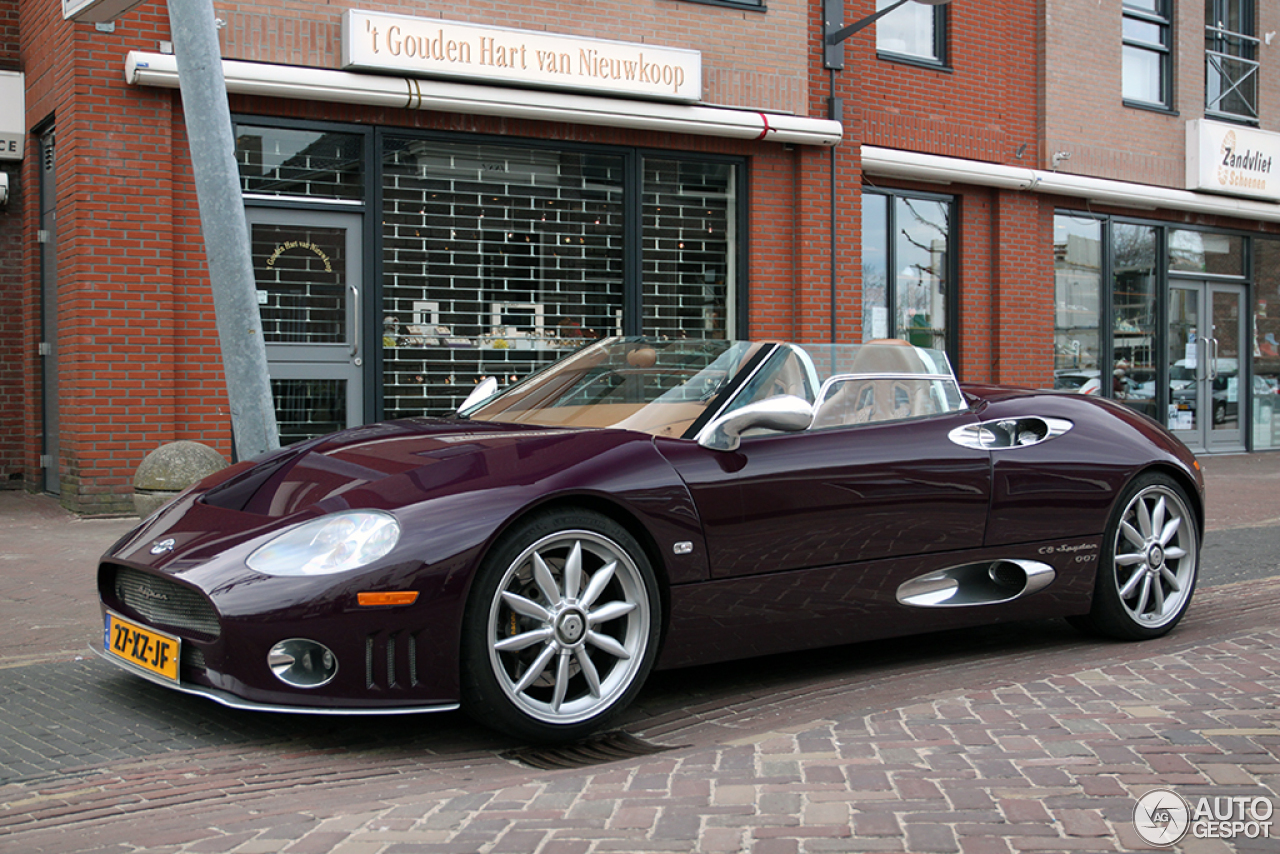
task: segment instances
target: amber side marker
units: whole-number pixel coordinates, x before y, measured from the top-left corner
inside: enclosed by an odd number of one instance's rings
[[[361,592],[356,595],[359,606],[368,606],[409,605],[414,603],[419,595],[417,591],[391,591],[387,592]]]

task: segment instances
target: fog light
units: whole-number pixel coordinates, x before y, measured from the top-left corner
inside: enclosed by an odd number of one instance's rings
[[[276,644],[268,653],[268,664],[277,678],[289,685],[299,688],[314,688],[329,683],[336,674],[338,665],[335,655],[325,646],[317,642],[304,639],[289,639]]]

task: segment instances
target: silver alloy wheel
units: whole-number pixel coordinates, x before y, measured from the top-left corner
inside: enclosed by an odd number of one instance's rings
[[[1152,485],[1139,491],[1126,507],[1115,535],[1114,550],[1115,582],[1121,603],[1127,615],[1135,624],[1147,628],[1159,628],[1179,617],[1194,585],[1198,552],[1194,519],[1177,493],[1164,485]]]
[[[630,688],[645,659],[653,616],[644,575],[624,549],[606,536],[587,530],[564,530],[543,537],[521,552],[505,571],[490,605],[486,633],[490,663],[503,694],[524,714],[546,724],[573,724],[603,714]]]

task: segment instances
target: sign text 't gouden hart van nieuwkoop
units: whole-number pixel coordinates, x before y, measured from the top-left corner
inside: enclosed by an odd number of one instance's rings
[[[445,77],[476,82],[502,83],[690,102],[701,99],[701,56],[699,51],[420,18],[352,10],[343,13],[342,68],[357,70],[391,71],[412,75]]]

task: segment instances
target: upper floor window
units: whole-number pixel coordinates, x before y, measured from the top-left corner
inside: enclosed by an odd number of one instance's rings
[[[945,7],[912,3],[907,3],[878,21],[876,26],[877,53],[937,64],[945,64]],[[898,0],[877,0],[877,12],[892,5]]]
[[[1163,108],[1172,108],[1172,15],[1171,0],[1123,0],[1123,55],[1122,92],[1124,101]]]
[[[1206,115],[1256,123],[1258,119],[1258,50],[1259,40],[1256,36],[1256,15],[1255,0],[1206,0]]]

